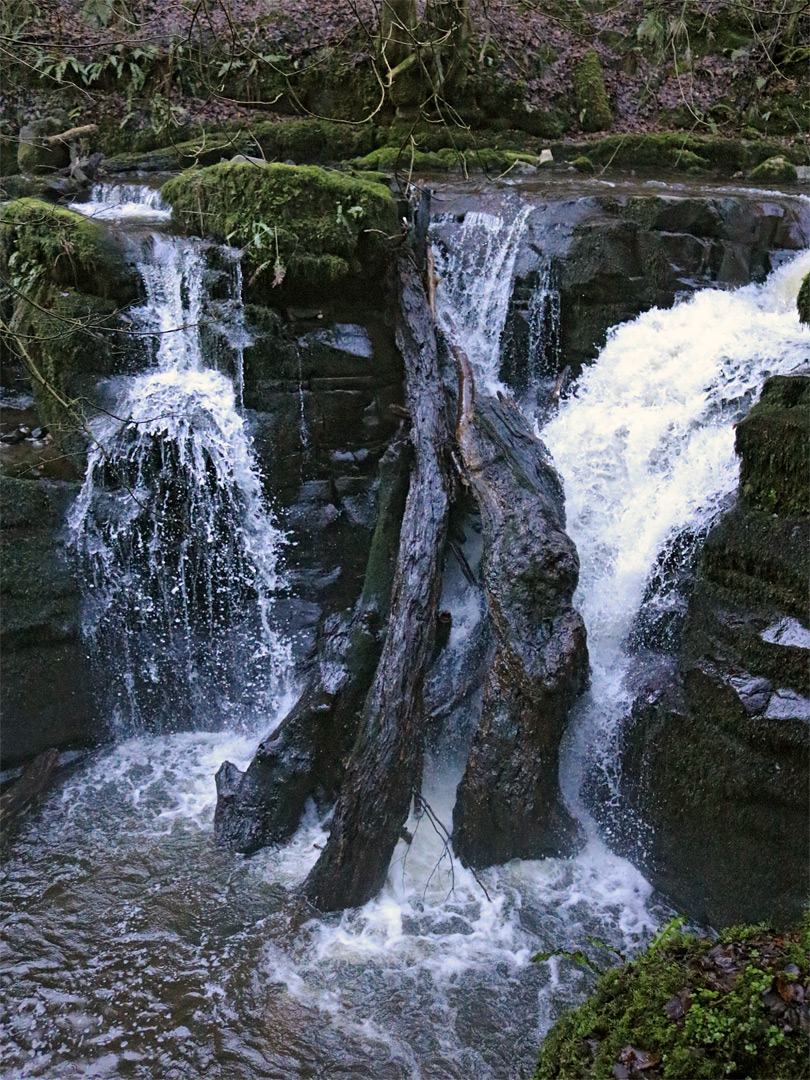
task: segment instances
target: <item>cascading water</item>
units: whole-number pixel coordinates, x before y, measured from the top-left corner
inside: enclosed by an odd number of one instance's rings
[[[480,211],[468,212],[454,233],[452,252],[439,243],[434,250],[440,287],[437,293],[437,313],[440,320],[461,320],[463,337],[469,356],[475,358],[477,383],[491,393],[504,388],[499,376],[501,364],[500,344],[511,293],[515,264],[526,223],[531,213],[531,205],[520,203],[511,219]]]
[[[230,377],[204,366],[200,333],[206,304],[204,251],[198,243],[154,233],[139,239],[138,265],[146,291],[146,303],[131,315],[136,328],[154,342],[154,365],[141,376],[124,378],[113,388],[110,415],[97,422],[84,485],[68,520],[71,542],[81,562],[88,592],[84,627],[110,692],[115,727],[120,734],[149,730],[230,726],[271,710],[289,665],[289,650],[272,627],[271,611],[274,597],[282,583],[278,557],[284,540],[266,507],[261,484]],[[233,299],[237,372],[245,338],[241,318],[241,294]]]
[[[626,685],[628,636],[658,554],[684,530],[693,537],[703,536],[725,497],[736,488],[739,468],[734,451],[734,424],[743,418],[768,376],[808,368],[810,332],[798,322],[795,303],[801,279],[810,269],[810,253],[804,252],[771,274],[767,282],[731,291],[704,290],[666,311],[654,309],[612,330],[597,363],[583,373],[575,392],[541,433],[564,479],[569,533],[577,544],[581,562],[580,586],[576,598],[588,627],[593,686],[575,721],[563,781],[566,794],[583,814],[579,793],[584,769],[598,757],[610,783],[615,783],[614,735],[630,703]]]
[[[626,953],[645,943],[661,915],[642,876],[591,834],[586,848],[575,859],[512,863],[480,874],[490,900],[470,873],[450,863],[444,841],[425,817],[408,822],[416,839],[398,847],[382,895],[360,909],[318,920],[289,895],[317,859],[327,826],[312,810],[289,845],[237,860],[212,846],[213,774],[223,758],[245,765],[257,736],[227,730],[130,737],[82,766],[26,826],[4,867],[0,911],[0,1055],[6,1077],[211,1078],[234,1080],[322,1075],[374,1080],[504,1080],[531,1075],[539,1041],[561,1008],[584,997],[592,976],[564,957],[532,965],[537,950],[579,949],[588,934]],[[807,355],[810,332],[800,328],[790,303],[810,255],[803,255],[760,287],[702,294],[668,312],[650,312],[619,330],[544,434],[566,482],[569,526],[579,546],[583,568],[578,601],[589,623],[595,692],[584,701],[563,773],[573,806],[586,759],[576,753],[606,726],[596,695],[604,669],[612,702],[621,703],[624,640],[661,541],[735,484],[730,426],[767,371],[786,370]],[[205,367],[199,338],[162,335],[163,359],[119,398],[118,412],[139,408],[136,431],[110,423],[122,476],[137,495],[150,453],[163,476],[165,432],[172,432],[169,476],[183,460],[186,482],[199,481],[198,512],[224,474],[234,497],[217,513],[236,513],[248,581],[237,586],[255,597],[266,585],[251,576],[273,522],[250,531],[252,469],[242,422],[226,377]],[[509,299],[519,209],[509,221],[470,215],[493,260],[487,267],[472,252],[466,264],[482,280],[462,281],[464,265],[444,266],[438,295],[479,369],[479,384],[499,389],[497,348]],[[96,462],[89,506],[80,513],[99,552],[87,551],[91,560],[115,548],[129,518],[138,525],[124,547],[145,550],[161,536],[153,513],[174,499],[171,483],[146,515]],[[471,650],[480,647],[482,605],[450,558],[440,606],[453,614],[447,661],[450,700]],[[438,818],[449,824],[454,793],[435,756],[425,779],[425,793]],[[166,329],[198,321],[193,274],[184,271],[186,283],[172,293],[182,305]],[[133,581],[152,604],[156,579],[136,566]],[[188,582],[206,617],[217,621],[219,608]],[[181,241],[171,257],[193,262],[195,247]],[[142,326],[155,334],[160,304],[154,303]],[[474,567],[476,538],[471,529],[463,551]],[[98,618],[103,619],[108,585],[101,582]],[[698,449],[715,456],[711,465],[698,460]],[[111,601],[124,604],[125,580]],[[99,499],[115,512],[107,523]],[[203,447],[190,445],[192,425]]]

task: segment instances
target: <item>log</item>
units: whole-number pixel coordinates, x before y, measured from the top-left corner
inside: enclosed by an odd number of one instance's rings
[[[327,625],[319,645],[317,661],[296,704],[276,730],[263,740],[244,774],[233,763],[225,761],[216,774],[217,796],[214,830],[218,844],[248,855],[267,845],[287,841],[296,830],[309,798],[326,807],[337,798],[349,754],[356,738],[359,716],[376,669],[386,632],[401,520],[406,498],[411,451],[410,443],[401,438],[393,443],[380,461],[377,521],[370,546],[363,591],[353,611],[335,616]]]
[[[513,859],[573,854],[580,844],[579,830],[562,801],[557,777],[559,745],[571,705],[588,683],[588,658],[584,622],[571,603],[580,570],[575,546],[565,532],[563,488],[546,452],[511,399],[474,394],[470,361],[460,348],[451,346],[459,371],[458,450],[483,519],[483,579],[497,649],[485,681],[481,720],[459,788],[453,816],[453,848],[464,864],[480,868]]]
[[[46,145],[50,145],[67,142],[91,135],[97,134],[98,128],[96,124],[89,124],[68,129],[65,131],[54,135],[42,137],[39,141]]]
[[[401,531],[388,631],[373,685],[366,700],[358,738],[335,809],[330,835],[324,851],[302,887],[304,895],[321,911],[335,910],[362,905],[381,889],[421,774],[423,729],[423,679],[430,659],[439,593],[442,555],[447,529],[450,484],[446,466],[446,451],[451,435],[440,372],[433,321],[425,292],[413,267],[403,258],[400,267],[402,288],[397,340],[405,364],[407,404],[412,417],[411,435],[415,457]]]

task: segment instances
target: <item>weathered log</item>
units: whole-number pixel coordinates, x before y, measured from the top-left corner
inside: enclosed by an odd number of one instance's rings
[[[365,703],[360,731],[335,810],[328,843],[303,886],[303,893],[322,911],[361,905],[376,894],[383,884],[421,773],[423,732],[422,697],[424,675],[430,658],[440,584],[441,557],[446,534],[449,502],[445,452],[451,436],[440,375],[433,320],[424,290],[412,266],[404,258],[400,267],[402,287],[397,339],[405,364],[407,404],[413,420],[411,435],[416,454],[401,530],[388,631],[373,686]]]
[[[570,602],[578,580],[579,565],[575,546],[565,532],[564,501],[560,482],[547,454],[512,401],[474,395],[470,364],[462,351],[453,347],[460,375],[458,449],[480,509],[484,533],[484,584],[496,642],[496,652],[486,680],[481,718],[454,807],[453,848],[464,864],[481,867],[515,859],[570,854],[578,845],[578,828],[562,802],[557,777],[559,744],[570,707],[587,682],[588,660],[584,622]]]
[[[89,124],[71,128],[57,134],[42,137],[40,141],[46,145],[50,145],[69,142],[90,135],[97,134],[98,128],[96,124]]]
[[[218,843],[247,855],[269,844],[284,842],[295,832],[309,797],[323,806],[337,799],[347,759],[357,735],[358,719],[377,666],[386,632],[400,527],[406,497],[411,447],[404,438],[393,443],[380,461],[377,521],[369,552],[363,591],[353,611],[335,616],[327,623],[319,647],[318,660],[297,703],[279,726],[259,746],[246,772],[225,761],[216,775],[217,795],[214,829]]]

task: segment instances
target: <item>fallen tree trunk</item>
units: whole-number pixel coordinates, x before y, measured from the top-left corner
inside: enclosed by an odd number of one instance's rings
[[[413,420],[412,430],[415,458],[401,530],[388,631],[375,678],[364,707],[360,731],[335,810],[328,843],[303,886],[304,895],[322,911],[362,905],[380,890],[421,774],[423,729],[422,688],[432,645],[440,583],[441,558],[447,529],[449,500],[445,458],[451,435],[440,374],[433,320],[425,293],[414,269],[404,258],[401,264],[402,293],[397,340],[405,364],[407,404]]]
[[[458,451],[482,516],[484,544],[484,584],[497,648],[485,682],[482,715],[454,807],[453,846],[464,865],[483,867],[515,859],[571,854],[579,846],[578,827],[563,804],[557,779],[559,745],[571,705],[587,684],[588,660],[584,622],[571,603],[580,568],[575,547],[565,531],[564,498],[560,482],[544,448],[512,401],[474,395],[472,369],[464,352],[452,345],[459,372]]]
[[[295,831],[310,797],[323,806],[337,799],[348,757],[357,735],[358,719],[380,658],[387,627],[401,520],[406,499],[411,445],[402,439],[394,442],[380,461],[377,521],[371,543],[362,594],[352,613],[339,614],[325,627],[316,665],[297,703],[275,731],[262,742],[244,774],[231,762],[223,763],[216,775],[217,795],[214,829],[219,844],[248,855],[267,845],[286,841]]]

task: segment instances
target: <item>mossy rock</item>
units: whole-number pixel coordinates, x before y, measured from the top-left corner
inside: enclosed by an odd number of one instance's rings
[[[594,49],[589,49],[575,69],[573,78],[576,104],[583,130],[590,132],[606,130],[612,127],[613,118],[606,90],[601,66],[598,55]]]
[[[675,926],[666,928],[645,954],[630,964],[601,976],[591,997],[581,1007],[563,1014],[544,1042],[534,1080],[610,1080],[618,1076],[643,1076],[653,1080],[711,1080],[715,1078],[753,1078],[759,1080],[803,1080],[810,1075],[806,1022],[801,1006],[810,977],[810,934],[806,923],[796,931],[777,935],[762,927],[734,927],[722,933],[717,941],[681,934]]]
[[[73,465],[75,474],[81,476],[89,435],[87,428],[96,411],[92,404],[95,386],[100,380],[126,369],[127,359],[121,348],[121,325],[115,302],[69,289],[58,288],[40,293],[37,306],[18,299],[11,327],[24,344],[30,362],[26,365],[41,423],[48,427],[57,444]]]
[[[806,325],[810,325],[810,273],[808,273],[803,280],[797,298],[797,308],[800,322]]]
[[[65,287],[123,304],[132,300],[137,294],[136,280],[121,251],[103,226],[77,213],[34,198],[21,198],[10,203],[4,208],[0,222],[0,265],[6,277],[23,292],[30,295],[50,286]]]
[[[749,172],[748,177],[752,182],[763,183],[788,184],[792,185],[797,183],[797,171],[795,165],[787,160],[782,156],[776,156],[763,161]]]
[[[741,458],[740,489],[745,500],[755,508],[777,514],[794,515],[810,513],[810,376],[773,376],[765,382],[760,399],[736,429],[736,449]]]
[[[801,162],[801,150],[780,147],[778,143],[763,139],[752,140],[723,138],[712,136],[695,136],[677,132],[632,135],[611,135],[595,140],[552,145],[555,158],[568,157],[578,154],[587,155],[595,164],[620,168],[690,169],[711,167],[727,173],[751,169],[766,159],[780,153],[788,160]]]
[[[579,155],[573,160],[572,164],[574,168],[578,172],[591,175],[595,173],[595,167],[590,158],[584,155]]]
[[[272,280],[280,286],[279,295],[303,288],[308,294],[332,293],[350,278],[360,280],[379,277],[389,263],[395,249],[391,238],[399,235],[397,206],[386,186],[315,167],[243,162],[226,162],[199,170],[188,170],[162,187],[162,195],[172,207],[173,220],[187,231],[246,247],[246,262],[270,289]]]
[[[515,151],[484,147],[462,150],[455,147],[445,147],[435,151],[412,150],[405,146],[385,146],[351,163],[358,169],[380,170],[392,172],[443,172],[455,170],[466,171],[472,169],[501,174],[521,164],[538,168],[540,161],[536,155]]]
[[[46,137],[58,134],[66,130],[70,125],[53,116],[27,123],[20,131],[17,155],[17,162],[20,172],[27,174],[56,171],[70,164],[70,153],[69,146],[63,142],[48,143]]]

